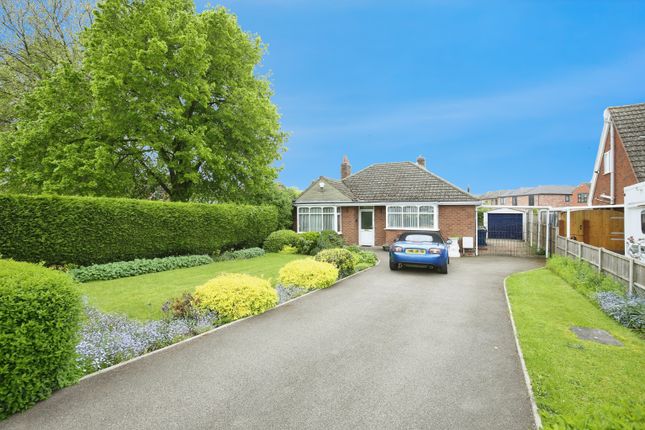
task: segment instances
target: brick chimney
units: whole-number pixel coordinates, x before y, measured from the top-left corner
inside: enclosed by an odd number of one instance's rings
[[[425,158],[421,155],[419,155],[416,160],[417,164],[421,167],[425,169],[426,169],[426,162]]]
[[[351,175],[351,166],[348,159],[347,155],[344,155],[340,171],[341,175],[341,179],[343,179]]]

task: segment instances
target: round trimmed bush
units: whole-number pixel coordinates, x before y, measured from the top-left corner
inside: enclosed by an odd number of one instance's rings
[[[296,246],[298,254],[307,255],[314,255],[321,249],[318,246],[318,241],[320,237],[320,232],[304,232],[299,234]]]
[[[194,295],[198,307],[210,311],[216,312],[222,322],[228,322],[249,316],[262,313],[276,305],[278,301],[278,295],[268,280],[244,274],[233,273],[229,274],[223,274],[196,288]]]
[[[279,272],[279,283],[286,286],[296,286],[310,290],[317,289],[326,288],[334,284],[338,278],[339,272],[335,266],[329,263],[316,261],[315,259],[309,259],[296,260],[289,263],[282,267]]]
[[[347,249],[339,248],[329,249],[320,251],[314,258],[317,261],[326,262],[334,265],[339,271],[341,277],[344,277],[354,273],[356,264],[358,263],[358,257]]]
[[[295,231],[291,230],[279,230],[273,232],[268,236],[264,242],[264,247],[265,251],[270,252],[279,252],[286,246],[291,246],[295,247],[298,243],[298,235]]]
[[[0,419],[27,408],[50,395],[52,391],[75,382],[80,375],[75,363],[75,349],[79,336],[79,327],[82,310],[80,295],[71,278],[66,274],[54,271],[35,264],[16,262],[12,260],[0,260]]]

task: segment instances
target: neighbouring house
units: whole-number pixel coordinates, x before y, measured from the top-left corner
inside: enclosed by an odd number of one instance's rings
[[[440,230],[444,237],[476,237],[477,220],[476,207],[481,204],[479,199],[426,169],[425,159],[419,155],[416,162],[394,162],[373,164],[353,174],[346,155],[341,165],[340,180],[320,176],[295,200],[296,214],[296,228],[298,232],[334,230],[342,234],[348,243],[369,246],[379,246],[391,243],[405,230]]]
[[[624,252],[626,241],[625,218],[626,214],[625,201],[625,190],[645,181],[645,103],[631,105],[611,107],[604,110],[604,123],[599,143],[586,205],[587,209],[573,208],[564,210],[560,215],[559,233],[563,236],[620,253]],[[627,232],[627,237],[644,232],[637,229]],[[640,211],[636,211],[636,217],[641,216]]]
[[[566,206],[587,206],[589,201],[590,183],[588,182],[584,182],[579,185],[573,190],[571,202]]]
[[[595,162],[590,192],[589,206],[622,205],[624,201],[624,188],[637,183],[645,181],[645,103],[631,105],[611,107],[604,110],[604,124]]]
[[[575,186],[547,185],[533,187],[525,187],[509,190],[494,191],[483,194],[479,197],[484,203],[489,205],[510,206],[569,206],[572,202],[572,198]]]

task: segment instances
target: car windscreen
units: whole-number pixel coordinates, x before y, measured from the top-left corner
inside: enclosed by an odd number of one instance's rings
[[[440,235],[436,233],[410,233],[401,235],[400,239],[401,241],[416,242],[425,242],[444,243]]]

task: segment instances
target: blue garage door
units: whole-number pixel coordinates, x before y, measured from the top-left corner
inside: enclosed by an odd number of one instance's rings
[[[522,240],[523,236],[523,218],[522,214],[494,214],[488,213],[488,239],[513,239]]]

